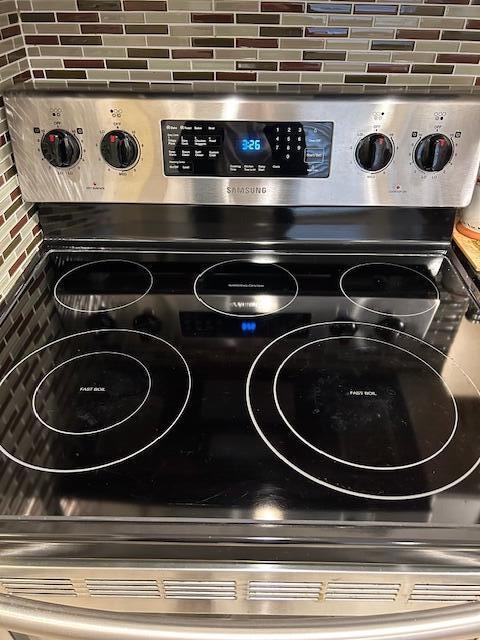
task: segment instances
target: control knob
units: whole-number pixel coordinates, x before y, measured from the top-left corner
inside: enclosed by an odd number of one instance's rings
[[[368,135],[359,141],[357,145],[355,154],[357,162],[361,168],[367,171],[375,172],[381,170],[387,166],[392,158],[393,154],[393,144],[389,137],[380,133],[375,133]]]
[[[120,130],[112,130],[103,137],[100,148],[102,156],[109,165],[117,169],[127,169],[133,166],[137,161],[139,154],[138,144],[134,137],[128,132]]]
[[[44,157],[52,166],[64,168],[71,167],[77,162],[80,157],[80,145],[76,137],[71,133],[62,129],[55,129],[47,132],[43,137],[41,143],[41,150]]]
[[[453,148],[451,140],[446,136],[442,134],[431,134],[421,139],[415,150],[415,161],[418,167],[424,171],[431,172],[437,172],[442,170],[450,160],[453,152]]]

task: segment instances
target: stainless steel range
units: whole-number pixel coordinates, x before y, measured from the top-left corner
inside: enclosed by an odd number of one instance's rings
[[[454,98],[271,99],[16,93],[5,98],[23,197],[37,202],[45,238],[43,254],[1,310],[0,339],[0,534],[0,624],[16,633],[50,638],[277,639],[471,639],[480,633],[480,424],[480,342],[478,288],[449,244],[456,212],[471,199],[480,157],[480,102]]]

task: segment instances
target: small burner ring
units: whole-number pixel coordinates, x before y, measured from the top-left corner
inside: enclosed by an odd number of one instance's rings
[[[135,261],[123,259],[107,259],[84,263],[74,267],[61,276],[55,285],[53,293],[56,301],[63,307],[71,311],[90,314],[99,313],[104,313],[119,310],[139,302],[151,291],[154,281],[151,271],[143,265]],[[138,273],[145,278],[141,292],[132,299],[123,304],[103,307],[99,308],[85,308],[79,305],[75,305],[71,300],[62,300],[60,290],[61,288],[72,274],[76,275],[78,271],[91,269],[99,265],[128,265],[130,269],[138,270]],[[107,290],[104,295],[110,295]],[[88,298],[96,297],[88,295]]]
[[[194,294],[198,301],[211,310],[224,315],[245,318],[252,318],[270,315],[283,310],[294,302],[298,294],[299,289],[298,282],[291,272],[279,264],[264,262],[251,262],[244,260],[229,260],[212,265],[204,270],[196,277],[193,287]],[[240,273],[230,273],[236,267]]]
[[[58,433],[77,436],[91,435],[112,429],[120,425],[130,419],[142,408],[149,397],[152,385],[152,381],[151,376],[146,366],[137,358],[128,354],[114,351],[97,351],[78,355],[67,360],[57,365],[44,376],[35,389],[32,398],[32,406],[33,412],[37,419],[48,428]],[[143,396],[133,409],[125,416],[109,425],[94,429],[79,431],[58,428],[49,423],[41,416],[41,412],[37,406],[39,394],[43,385],[47,382],[50,377],[72,363],[77,364],[79,360],[92,357],[99,356],[103,358],[110,356],[129,359],[141,368],[146,377],[145,380],[147,384],[146,390]],[[96,393],[103,393],[100,390]]]
[[[343,295],[353,304],[360,309],[385,316],[396,317],[416,317],[433,310],[438,306],[440,298],[440,292],[435,282],[419,271],[409,266],[383,262],[369,262],[355,265],[345,270],[340,277],[339,287]],[[417,280],[423,288],[428,287],[423,290],[428,292],[433,295],[427,298],[425,306],[421,310],[402,313],[393,313],[381,308],[376,308],[371,301],[376,292],[373,288],[371,295],[367,296],[358,296],[358,299],[348,291],[348,278],[356,272],[363,270],[368,270],[379,266],[384,273],[385,268],[395,270],[398,276],[406,276]]]

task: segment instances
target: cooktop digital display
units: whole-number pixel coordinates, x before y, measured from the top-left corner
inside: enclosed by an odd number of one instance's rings
[[[193,175],[219,177],[242,176],[260,176],[325,178],[329,177],[333,129],[333,122],[263,122],[245,121],[241,122],[165,120],[162,124],[164,170],[166,175]]]

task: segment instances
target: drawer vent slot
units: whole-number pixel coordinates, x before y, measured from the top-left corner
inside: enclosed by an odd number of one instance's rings
[[[443,602],[465,602],[476,601],[480,599],[480,585],[457,584],[444,584],[423,583],[414,585],[408,601]]]
[[[1,585],[6,592],[11,595],[24,596],[62,596],[77,596],[76,591],[70,579],[60,578],[16,578],[12,577],[1,581]]]
[[[325,600],[359,600],[382,601],[393,601],[397,599],[401,585],[397,583],[383,583],[339,582],[329,582],[325,594]]]
[[[185,580],[164,580],[163,583],[165,598],[170,599],[209,600],[214,600],[218,599],[225,600],[229,600],[236,599],[236,585],[235,581],[207,581]]]
[[[278,600],[293,601],[297,600],[306,601],[319,601],[322,583],[318,582],[280,582],[258,581],[250,581],[248,587],[248,600]]]
[[[85,581],[90,596],[97,597],[129,597],[156,598],[160,597],[159,589],[156,580],[129,580],[107,579],[93,579]]]

